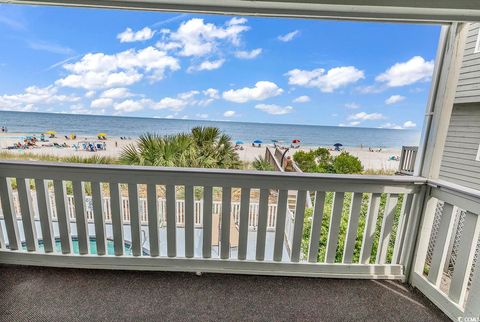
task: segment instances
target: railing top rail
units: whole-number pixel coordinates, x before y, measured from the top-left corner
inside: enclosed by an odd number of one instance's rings
[[[430,187],[437,188],[444,190],[451,193],[458,194],[476,199],[476,201],[480,203],[480,191],[478,190],[462,186],[454,183],[439,179],[435,180],[428,180],[427,183]]]
[[[81,164],[23,161],[0,161],[0,177],[13,177],[39,179],[80,180],[84,181],[101,182],[169,184],[181,185],[186,184],[204,186],[221,186],[244,187],[278,189],[303,189],[308,190],[323,189],[335,191],[370,191],[368,189],[381,190],[384,186],[410,188],[415,184],[424,184],[426,180],[420,177],[353,175],[299,173],[290,172],[286,173],[266,171],[252,171],[221,169],[193,168],[156,167],[146,166],[114,165]]]

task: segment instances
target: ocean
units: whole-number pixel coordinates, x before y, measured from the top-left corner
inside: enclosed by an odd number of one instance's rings
[[[51,130],[57,131],[59,135],[66,135],[70,133],[76,133],[78,137],[96,135],[100,132],[104,132],[110,136],[122,136],[135,138],[146,132],[156,133],[162,135],[174,134],[189,131],[196,126],[206,126],[217,127],[230,136],[233,141],[241,140],[248,144],[254,140],[259,139],[266,143],[271,143],[271,140],[280,140],[288,143],[295,139],[300,139],[303,146],[331,146],[336,143],[340,143],[345,146],[356,147],[362,145],[366,147],[386,147],[397,148],[403,145],[418,145],[420,137],[420,132],[415,130],[403,130],[351,127],[323,126],[315,125],[277,124],[198,120],[186,120],[111,116],[99,116],[44,113],[0,111],[0,126],[7,126],[9,133],[22,133],[37,134]]]

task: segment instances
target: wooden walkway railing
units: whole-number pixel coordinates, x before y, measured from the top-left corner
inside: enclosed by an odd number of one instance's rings
[[[399,167],[398,172],[399,174],[408,175],[413,175],[415,168],[415,163],[417,155],[418,150],[418,146],[403,146],[401,151]]]

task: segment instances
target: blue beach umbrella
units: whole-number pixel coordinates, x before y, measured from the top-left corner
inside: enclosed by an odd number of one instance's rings
[[[261,144],[264,142],[259,139],[257,139],[253,141],[253,143],[257,144]]]
[[[235,144],[240,145],[240,144],[244,144],[244,142],[240,140],[237,140],[235,143]]]

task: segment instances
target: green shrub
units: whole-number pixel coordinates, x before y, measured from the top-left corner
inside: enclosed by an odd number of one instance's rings
[[[264,158],[258,157],[252,162],[252,166],[257,170],[262,171],[273,171],[275,170],[273,166],[267,161]]]
[[[349,154],[349,153],[345,151],[340,153],[341,154],[335,157],[332,164],[334,173],[341,174],[359,174],[363,172],[363,167],[361,162],[358,157]]]

